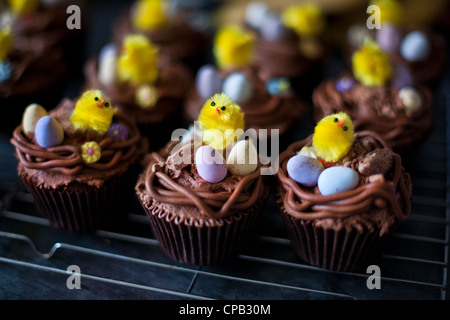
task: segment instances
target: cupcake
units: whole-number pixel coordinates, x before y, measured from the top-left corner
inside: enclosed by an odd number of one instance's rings
[[[121,47],[117,48],[114,44],[107,44],[102,50],[98,58],[90,58],[85,67],[86,82],[84,87],[88,89],[99,89],[105,93],[116,107],[133,118],[139,126],[142,134],[151,137],[150,147],[155,150],[169,140],[172,131],[181,126],[183,104],[189,90],[192,76],[190,71],[181,64],[160,65],[161,53],[158,47],[144,36],[137,34],[131,34],[126,37]]]
[[[380,8],[380,26],[371,30],[365,25],[355,25],[350,28],[347,35],[347,46],[345,54],[347,62],[351,65],[351,56],[363,43],[365,38],[369,38],[373,41],[377,42],[381,49],[390,54],[391,59],[396,66],[400,66],[408,70],[415,83],[426,85],[433,85],[440,79],[445,69],[446,61],[445,41],[442,35],[432,30],[427,25],[411,25],[407,24],[404,18],[404,10],[402,6],[398,1],[388,0],[375,0],[370,3],[376,5]]]
[[[412,150],[417,150],[418,146],[427,138],[433,129],[432,96],[430,89],[423,86],[415,84],[409,73],[406,69],[392,66],[389,55],[380,49],[376,42],[367,41],[352,57],[353,72],[345,72],[335,78],[325,80],[313,91],[314,113],[314,118],[317,122],[325,115],[341,111],[347,112],[353,120],[356,130],[361,131],[369,130],[378,133],[394,151],[401,153],[407,153]]]
[[[202,135],[180,141],[172,141],[158,153],[151,153],[146,157],[147,168],[141,176],[136,186],[137,195],[150,220],[153,233],[166,253],[178,262],[197,265],[209,265],[227,262],[235,256],[245,243],[268,193],[257,151],[251,139],[242,139],[243,133],[235,135],[239,140],[235,142],[218,133],[225,127],[236,133],[243,128],[242,116],[239,106],[226,96],[218,94],[209,99],[204,107],[204,112],[199,119],[202,124]]]
[[[245,17],[246,25],[255,33],[255,50],[254,57],[255,63],[267,77],[285,77],[291,80],[300,93],[306,93],[305,87],[313,87],[312,79],[318,80],[319,68],[327,55],[327,50],[323,36],[326,24],[326,19],[320,7],[313,3],[301,4],[294,4],[286,7],[280,12],[274,12],[265,3],[251,2],[246,6]]]
[[[185,116],[190,123],[197,118],[204,103],[209,97],[218,92],[223,92],[240,105],[245,115],[246,129],[251,128],[258,131],[260,139],[264,139],[261,129],[268,129],[267,138],[271,137],[271,129],[278,129],[280,136],[286,135],[296,122],[304,116],[308,109],[307,104],[294,93],[289,79],[284,77],[265,77],[258,66],[253,63],[254,41],[253,35],[237,25],[226,25],[219,30],[215,37],[213,51],[217,65],[208,64],[201,67],[197,73],[195,83],[191,89],[185,104]]]
[[[119,113],[98,90],[86,91],[76,102],[66,98],[54,109],[48,112],[41,106],[36,104],[30,105],[24,113],[23,123],[15,129],[11,141],[15,148],[18,161],[18,174],[33,197],[38,210],[54,227],[74,232],[90,232],[97,229],[115,227],[120,220],[120,211],[129,191],[121,189],[127,180],[127,172],[141,160],[148,150],[146,140],[141,138],[138,128],[131,119]]]
[[[44,54],[37,54],[31,51],[25,51],[18,48],[9,27],[0,28],[0,104],[3,113],[9,115],[0,118],[1,131],[10,135],[14,128],[12,123],[18,123],[25,108],[29,104],[37,100],[41,104],[56,102],[55,98],[59,99],[55,89],[67,70],[67,65],[64,60],[64,55],[63,50],[59,48],[55,48]],[[54,68],[54,64],[58,64],[58,68]]]
[[[280,154],[280,168],[276,175],[278,180],[275,192],[275,198],[295,250],[304,262],[325,269],[346,272],[356,272],[365,270],[370,263],[376,263],[386,242],[393,233],[397,225],[409,217],[411,206],[411,184],[409,175],[402,166],[401,157],[392,151],[378,134],[367,131],[354,133],[352,122],[346,113],[340,113],[325,117],[317,124],[313,134],[304,140],[291,144],[288,149]]]
[[[127,8],[119,18],[113,29],[113,34],[112,39],[118,46],[129,33],[139,33],[144,35],[161,48],[162,63],[182,62],[196,70],[205,57],[210,45],[211,21],[212,20],[209,14],[206,10],[189,10],[170,3],[164,0],[138,0],[131,6]]]

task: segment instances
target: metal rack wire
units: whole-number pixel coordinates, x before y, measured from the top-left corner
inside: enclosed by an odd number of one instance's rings
[[[292,248],[277,208],[270,198],[248,244],[236,259],[225,265],[202,267],[183,265],[168,258],[153,237],[147,218],[143,213],[135,210],[125,213],[128,221],[119,231],[101,230],[91,234],[74,234],[52,228],[47,221],[39,216],[34,207],[32,198],[16,177],[14,151],[7,137],[0,137],[0,299],[220,299],[259,300],[342,299],[346,300],[363,299],[429,299],[438,300],[449,299],[447,292],[450,287],[448,278],[450,229],[449,192],[448,188],[450,173],[449,149],[450,97],[450,79],[446,79],[435,91],[434,111],[436,126],[432,135],[420,150],[410,171],[413,184],[413,210],[409,220],[400,225],[380,260],[381,276],[381,289],[368,289],[366,284],[369,274],[333,272],[310,266],[301,262]],[[79,266],[81,273],[81,290],[69,290],[66,285],[68,277],[67,268],[72,265]],[[301,124],[297,133],[299,140],[311,132],[311,124]]]

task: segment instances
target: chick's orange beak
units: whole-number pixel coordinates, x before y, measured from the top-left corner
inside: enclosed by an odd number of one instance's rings
[[[342,128],[344,126],[345,120],[343,119],[341,119],[337,124],[338,127]]]
[[[219,108],[216,108],[215,111],[217,115],[220,115],[220,111]]]
[[[104,106],[105,100],[101,99],[103,100],[98,101],[97,106],[101,108]]]

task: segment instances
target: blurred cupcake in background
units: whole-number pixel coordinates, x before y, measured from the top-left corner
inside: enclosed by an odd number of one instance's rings
[[[161,48],[161,59],[162,63],[169,63],[173,61],[186,63],[194,69],[195,71],[204,60],[210,46],[210,35],[212,31],[212,19],[210,13],[206,10],[188,10],[177,4],[177,1],[161,0],[138,0],[129,6],[119,18],[113,29],[112,39],[116,44],[120,44],[127,35],[131,33],[140,33],[144,35]]]
[[[142,133],[150,138],[150,147],[154,150],[170,139],[170,135],[173,130],[181,126],[182,112],[182,107],[193,77],[190,71],[182,63],[165,65],[161,63],[161,53],[159,47],[142,34],[130,34],[124,38],[123,44],[119,47],[112,43],[108,44],[103,48],[98,57],[94,57],[88,60],[85,67],[86,82],[84,88],[100,89],[107,95],[118,109],[126,113],[136,121]]]
[[[365,24],[355,25],[349,28],[347,36],[348,45],[344,54],[348,64],[354,51],[360,47],[366,38],[376,41],[383,50],[389,53],[394,64],[400,66],[407,68],[413,76],[415,83],[430,85],[434,84],[439,80],[445,69],[446,60],[445,43],[444,37],[433,30],[425,24],[410,24],[409,20],[405,19],[405,13],[404,6],[407,5],[395,0],[371,0],[368,5],[375,5],[379,7],[380,17],[380,28],[368,29]]]
[[[229,24],[219,29],[214,39],[213,54],[215,58],[215,65],[209,64],[202,66],[197,73],[195,82],[192,87],[185,105],[185,115],[188,122],[192,122],[197,118],[204,103],[208,98],[216,93],[223,92],[240,105],[245,115],[246,129],[251,128],[258,130],[262,129],[278,129],[280,135],[286,134],[306,112],[308,108],[306,104],[292,89],[290,79],[286,77],[272,77],[262,71],[260,66],[256,64],[254,59],[255,45],[255,39],[253,34],[239,25]],[[267,136],[258,135],[260,139],[270,138],[272,133],[268,130]]]

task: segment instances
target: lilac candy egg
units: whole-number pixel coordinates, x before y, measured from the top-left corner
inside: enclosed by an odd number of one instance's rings
[[[394,72],[394,74],[392,78],[392,86],[398,90],[404,87],[408,87],[413,85],[414,84],[414,80],[412,75],[409,69],[403,66],[396,66]]]
[[[287,28],[283,24],[279,17],[273,14],[269,14],[265,16],[265,20],[260,27],[260,33],[262,37],[266,40],[271,41],[275,41],[284,39],[287,36],[288,32]]]
[[[413,31],[406,35],[401,43],[400,49],[400,53],[402,57],[406,60],[411,62],[422,61],[428,58],[431,50],[431,46],[429,41],[427,37],[423,32],[419,31]]]
[[[391,53],[397,52],[400,46],[401,40],[401,35],[397,28],[393,25],[389,23],[383,23],[380,29],[376,32],[376,40],[382,50]]]
[[[344,92],[349,90],[353,88],[355,84],[355,79],[352,77],[346,76],[337,80],[335,85],[336,89],[340,92]]]
[[[54,118],[50,116],[44,116],[39,119],[36,125],[35,130],[35,138],[40,147],[47,148],[53,147],[59,145],[63,142],[64,138],[64,132],[61,126],[58,121]]]
[[[316,159],[298,154],[290,158],[287,164],[287,170],[289,177],[298,183],[304,186],[308,187],[312,187],[316,185],[319,177],[324,168],[323,165]]]
[[[222,80],[219,74],[215,68],[211,65],[204,65],[198,70],[196,78],[196,88],[198,93],[200,97],[205,99],[209,98],[215,94],[222,91]]]
[[[209,145],[201,146],[196,152],[195,157],[195,162],[198,173],[202,179],[210,183],[217,183],[221,181],[226,177],[227,173],[227,167],[226,162],[221,154]]]

